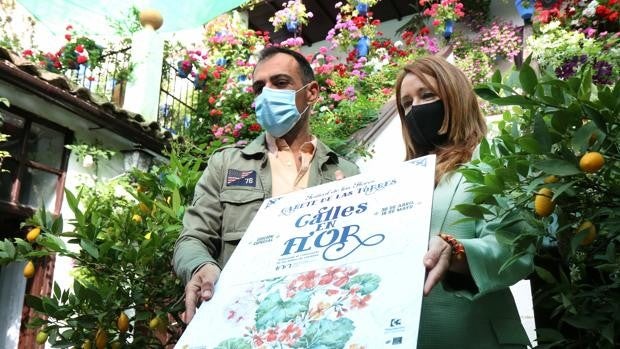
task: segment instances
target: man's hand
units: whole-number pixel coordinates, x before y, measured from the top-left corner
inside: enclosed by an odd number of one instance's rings
[[[220,275],[220,270],[218,266],[212,263],[208,263],[203,266],[194,274],[185,287],[185,322],[188,323],[192,320],[199,302],[210,300],[213,296],[214,291],[214,287]]]
[[[450,265],[452,250],[450,245],[442,239],[437,236],[431,238],[429,244],[429,248],[426,254],[425,254],[423,262],[428,272],[424,286],[424,295],[427,296],[435,285],[441,281],[448,270]]]

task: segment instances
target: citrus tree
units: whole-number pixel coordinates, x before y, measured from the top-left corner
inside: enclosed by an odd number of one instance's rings
[[[538,343],[543,347],[584,347],[613,348],[620,343],[620,265],[620,95],[620,83],[610,86],[593,84],[591,69],[585,68],[568,80],[562,80],[549,73],[537,73],[529,66],[529,58],[522,67],[503,77],[496,71],[491,82],[476,86],[478,95],[492,103],[507,108],[499,125],[499,135],[481,144],[479,158],[461,172],[472,185],[474,204],[456,206],[459,211],[470,217],[497,221],[497,239],[511,246],[513,257],[505,265],[526,254],[534,255],[535,273],[532,277],[535,306],[548,319],[538,318]]]
[[[147,173],[136,170],[129,175],[107,182],[98,182],[94,188],[83,187],[77,194],[66,191],[66,200],[74,215],[70,229],[64,231],[62,217],[52,217],[42,208],[24,224],[31,227],[25,238],[6,239],[0,243],[0,265],[17,260],[28,261],[24,270],[24,277],[33,277],[39,259],[55,253],[71,258],[75,264],[73,287],[64,290],[55,283],[51,297],[26,296],[26,304],[40,314],[28,326],[40,329],[36,339],[39,344],[49,342],[53,347],[110,348],[162,348],[176,342],[185,326],[180,316],[184,308],[184,284],[173,274],[171,263],[173,247],[181,228],[184,209],[191,199],[195,185],[202,172],[203,158],[193,149],[174,147],[169,162]]]

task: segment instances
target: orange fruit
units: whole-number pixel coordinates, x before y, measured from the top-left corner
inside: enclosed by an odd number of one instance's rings
[[[544,178],[543,181],[546,184],[555,183],[559,181],[559,179],[558,177],[554,175],[551,175]]]
[[[586,152],[581,158],[579,162],[579,166],[582,171],[589,173],[593,173],[599,171],[603,167],[605,160],[602,154],[598,152]]]
[[[586,246],[592,243],[596,237],[596,228],[593,224],[593,223],[587,220],[586,220],[576,229],[575,234],[579,233],[583,231],[587,231],[587,234],[581,242],[580,244],[583,246]]]
[[[100,328],[97,332],[95,338],[95,347],[98,349],[105,349],[108,339],[107,332]]]
[[[36,338],[35,340],[37,344],[41,345],[45,344],[48,338],[48,334],[44,331],[41,331],[37,333]]]
[[[550,215],[553,211],[555,207],[555,202],[552,201],[553,193],[550,189],[546,188],[541,188],[535,197],[534,204],[534,209],[536,214],[541,217],[546,217]]]
[[[28,278],[32,278],[35,274],[35,267],[32,261],[28,261],[24,268],[23,273],[24,277]]]
[[[40,227],[35,227],[28,232],[26,236],[27,241],[31,242],[35,241],[38,236],[40,235],[41,229]]]
[[[121,312],[117,320],[117,327],[121,333],[124,333],[128,331],[129,327],[129,319],[125,312]]]

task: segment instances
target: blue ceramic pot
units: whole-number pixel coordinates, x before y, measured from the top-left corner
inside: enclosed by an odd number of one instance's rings
[[[298,22],[296,20],[286,21],[286,27],[287,31],[291,33],[295,33],[297,30],[298,26]]]
[[[356,45],[357,53],[357,57],[363,57],[367,56],[370,46],[370,40],[367,36],[362,36],[358,41]]]
[[[181,78],[187,78],[188,75],[191,70],[190,71],[186,71],[183,66],[183,61],[178,61],[177,64],[177,75]]]
[[[215,63],[217,64],[215,65],[222,66],[226,65],[227,61],[226,58],[222,57],[218,57],[220,58],[217,58]]]
[[[364,3],[358,3],[356,6],[357,12],[358,10],[359,15],[364,16],[367,14],[368,10],[368,4]]]
[[[454,26],[454,22],[451,20],[446,20],[445,27],[443,35],[446,40],[449,40],[453,32]]]
[[[529,22],[534,12],[533,0],[515,0],[515,6],[517,10],[518,13],[524,21]]]

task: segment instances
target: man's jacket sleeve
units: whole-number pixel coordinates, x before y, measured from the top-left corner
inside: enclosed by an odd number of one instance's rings
[[[188,282],[195,270],[206,263],[213,263],[219,266],[216,260],[221,252],[221,226],[222,208],[219,198],[220,187],[223,180],[222,176],[223,152],[215,152],[209,160],[208,165],[196,186],[192,205],[187,208],[183,220],[183,229],[174,249],[173,263],[176,274],[183,279],[184,283]]]

